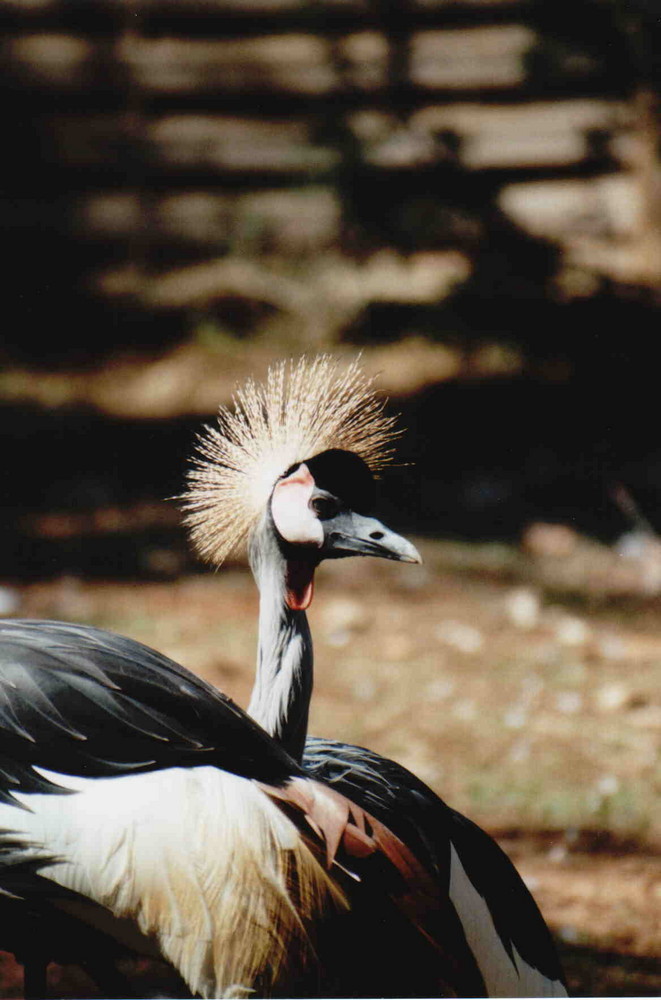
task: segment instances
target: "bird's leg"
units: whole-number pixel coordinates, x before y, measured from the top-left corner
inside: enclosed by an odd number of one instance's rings
[[[129,980],[117,968],[113,960],[97,956],[92,959],[82,963],[84,969],[99,989],[105,1000],[112,1000],[112,998],[134,998],[140,995],[132,986]]]
[[[121,971],[114,959],[107,955],[96,955],[81,964],[96,986],[104,1000],[143,1000],[147,997],[189,998],[193,996],[176,970],[159,962],[153,967],[148,959],[147,975],[137,974],[135,969],[128,975]],[[150,969],[153,974],[149,975]]]
[[[41,953],[37,953],[25,961],[24,966],[24,996],[25,1000],[45,1000],[48,994],[48,982],[47,971],[48,961],[45,955]]]

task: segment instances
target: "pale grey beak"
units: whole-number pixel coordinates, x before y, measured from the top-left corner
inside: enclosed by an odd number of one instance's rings
[[[351,511],[344,511],[323,522],[324,534],[324,542],[321,553],[323,558],[336,558],[355,555],[371,556],[409,563],[421,563],[422,559],[416,548],[408,540],[392,531],[377,519],[361,515]]]

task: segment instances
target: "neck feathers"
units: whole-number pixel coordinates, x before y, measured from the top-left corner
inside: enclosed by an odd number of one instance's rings
[[[250,548],[250,562],[260,593],[258,652],[256,681],[248,709],[249,714],[297,760],[301,759],[307,733],[308,715],[313,683],[313,658],[311,637],[305,612],[288,608],[286,600],[286,561],[278,545],[270,519],[265,518],[253,538]]]

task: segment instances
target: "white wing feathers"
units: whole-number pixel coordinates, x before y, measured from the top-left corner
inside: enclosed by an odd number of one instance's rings
[[[348,908],[347,900],[306,845],[294,825],[260,789],[246,780],[210,767],[163,770],[120,778],[86,779],[45,772],[50,780],[79,793],[72,795],[17,795],[30,811],[0,804],[0,827],[17,832],[28,845],[41,848],[63,860],[42,870],[43,875],[107,908],[120,921],[104,928],[146,954],[154,954],[154,947],[176,967],[193,992],[204,997],[249,996],[256,988],[267,996],[273,987],[298,976],[315,954],[310,930],[323,914]],[[131,926],[140,930],[142,938],[130,933]],[[89,918],[98,925],[98,912]]]
[[[450,896],[460,918],[469,944],[474,954],[484,980],[488,997],[510,997],[519,996],[542,997],[548,996],[567,997],[566,990],[560,981],[552,980],[526,962],[512,944],[513,963],[506,951],[501,938],[497,932],[485,900],[474,887],[463,866],[454,845],[451,845]]]

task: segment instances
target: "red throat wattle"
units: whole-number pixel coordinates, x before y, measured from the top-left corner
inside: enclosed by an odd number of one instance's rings
[[[287,561],[285,585],[286,591],[286,602],[289,609],[300,611],[306,610],[311,605],[314,589],[314,564],[308,560],[299,560],[293,559]]]

